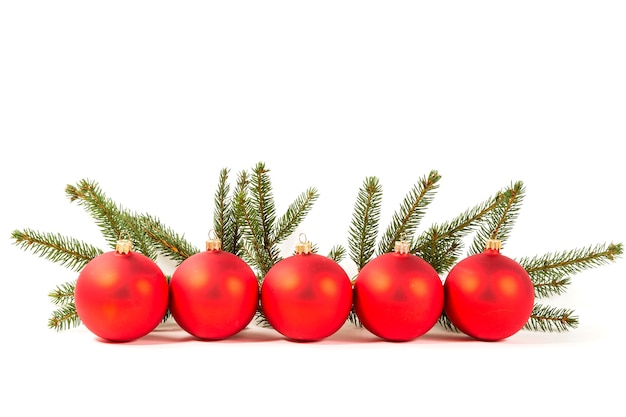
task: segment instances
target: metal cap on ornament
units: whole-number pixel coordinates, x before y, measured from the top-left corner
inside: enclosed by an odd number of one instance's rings
[[[401,254],[406,254],[410,252],[410,243],[405,240],[395,241],[394,252]]]
[[[129,238],[129,236],[127,232],[122,232],[119,239],[116,243],[116,245],[115,249],[117,253],[122,254],[127,254],[131,252],[132,248],[132,242]],[[123,235],[127,237],[128,238],[122,238]]]
[[[300,236],[300,240],[296,245],[296,249],[295,247],[296,254],[307,254],[311,253],[312,249],[312,247],[311,242],[307,241],[306,239],[306,235],[302,234]]]
[[[209,240],[206,241],[206,251],[217,250],[221,250],[222,245],[221,239],[218,238],[213,230],[212,229],[209,233]]]
[[[500,251],[501,247],[501,241],[497,239],[489,239],[486,241],[486,245],[485,249],[487,250],[491,250]]]

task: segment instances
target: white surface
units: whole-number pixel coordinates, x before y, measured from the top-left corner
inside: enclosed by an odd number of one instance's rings
[[[58,284],[74,279],[76,274],[11,245],[10,231],[25,228],[65,234],[102,246],[102,240],[89,215],[65,197],[64,187],[85,178],[96,180],[110,198],[137,212],[149,211],[200,248],[212,223],[213,196],[220,168],[231,167],[233,176],[263,160],[271,170],[278,213],[309,185],[317,187],[321,195],[301,229],[325,251],[335,244],[345,244],[356,192],[367,175],[378,176],[384,189],[382,223],[384,227],[415,180],[436,168],[442,176],[439,191],[420,229],[449,219],[519,179],[528,191],[518,222],[503,252],[516,258],[626,239],[623,202],[625,114],[626,106],[625,10],[621,2],[435,2],[425,6],[402,2],[223,2],[217,6],[194,2],[23,2],[0,4],[0,124],[4,247],[0,253],[4,276],[0,415],[323,415],[454,415],[479,412],[483,415],[625,415],[622,381],[626,370],[623,344],[624,260],[578,274],[566,295],[545,302],[575,309],[581,320],[580,328],[566,334],[520,333],[501,343],[472,342],[435,331],[411,343],[389,344],[349,327],[323,342],[294,344],[265,329],[252,328],[228,341],[205,343],[191,340],[170,325],[133,344],[103,344],[82,328],[57,334],[45,326],[53,307],[46,294]]]

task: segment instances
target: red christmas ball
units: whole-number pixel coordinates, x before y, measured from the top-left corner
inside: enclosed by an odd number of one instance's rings
[[[186,331],[197,338],[211,340],[225,339],[243,330],[253,318],[258,308],[259,290],[258,282],[254,273],[250,266],[237,256],[229,252],[221,251],[219,241],[207,242],[207,251],[195,254],[184,261],[176,268],[170,281],[170,312],[177,323]]]
[[[144,255],[132,251],[130,241],[120,240],[115,251],[107,252],[92,259],[81,271],[75,286],[74,299],[77,314],[80,320],[91,332],[105,340],[116,342],[128,342],[142,337],[153,331],[164,318],[168,308],[168,285],[166,277],[156,263]]]
[[[347,274],[341,266],[330,258],[310,252],[310,245],[300,244],[295,254],[278,262],[267,272],[261,287],[261,303],[263,314],[270,325],[277,331],[291,340],[304,342],[321,340],[333,334],[340,329],[347,319],[352,307],[352,285]]]
[[[500,242],[496,240],[489,240],[485,251],[462,260],[451,269],[444,283],[445,302],[444,309],[446,315],[454,326],[464,333],[478,340],[493,341],[504,339],[518,332],[528,322],[534,306],[534,287],[527,271],[518,263],[500,253]]]
[[[442,282],[437,272],[428,262],[408,252],[408,242],[397,242],[395,251],[377,257],[370,261],[361,269],[354,283],[354,306],[355,312],[364,328],[383,339],[390,341],[409,341],[426,333],[434,326],[441,315],[444,303],[444,294]]]

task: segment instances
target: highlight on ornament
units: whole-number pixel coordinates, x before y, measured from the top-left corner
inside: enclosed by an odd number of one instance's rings
[[[583,247],[515,258],[502,250],[513,229],[526,192],[522,181],[514,182],[447,221],[423,227],[422,220],[439,187],[440,175],[434,170],[417,179],[385,226],[381,224],[382,186],[376,176],[367,177],[356,192],[350,224],[346,225],[347,241],[330,246],[328,242],[312,243],[303,233],[290,253],[282,253],[287,242],[297,231],[319,197],[318,189],[308,186],[278,215],[269,169],[261,162],[231,178],[231,169],[221,168],[213,198],[213,227],[202,251],[150,213],[137,213],[109,198],[96,182],[84,179],[65,188],[67,198],[88,212],[110,248],[105,250],[61,233],[42,232],[27,228],[14,230],[10,236],[15,246],[68,268],[68,281],[59,284],[48,294],[55,308],[48,320],[48,327],[58,332],[83,325],[100,339],[115,342],[131,342],[152,333],[160,324],[170,321],[197,340],[224,340],[236,335],[249,326],[262,326],[291,342],[316,342],[332,336],[344,325],[356,326],[385,342],[416,341],[436,327],[483,343],[508,339],[520,331],[563,333],[577,328],[580,320],[573,309],[552,306],[541,301],[566,293],[575,274],[616,261],[623,253],[623,243],[594,244]],[[174,272],[168,277],[156,261],[173,264]]]

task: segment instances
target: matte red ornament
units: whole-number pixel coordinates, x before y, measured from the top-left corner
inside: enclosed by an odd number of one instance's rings
[[[228,338],[242,331],[252,320],[258,308],[259,286],[255,274],[248,264],[233,253],[221,250],[221,240],[213,239],[207,242],[206,251],[195,254],[183,261],[175,270],[170,281],[170,312],[177,323],[186,331],[197,338],[209,340],[216,340]]]
[[[302,242],[297,246],[295,254],[276,263],[265,275],[261,288],[261,307],[266,320],[274,329],[289,339],[302,342],[317,341],[332,335],[345,324],[352,307],[352,284],[347,274],[339,264],[330,258],[312,253],[310,242]]]
[[[81,323],[93,333],[105,340],[116,342],[128,342],[143,337],[156,328],[165,317],[168,305],[168,284],[165,276],[157,264],[145,255],[133,251],[130,240],[122,239],[117,242],[115,251],[106,252],[94,258],[82,269],[76,282],[74,296],[76,311]]]
[[[445,303],[444,310],[451,323],[464,333],[476,339],[486,341],[495,341],[507,338],[521,330],[528,321],[534,306],[534,286],[527,272],[517,261],[500,254],[500,240],[488,240],[485,252],[471,256],[456,264],[450,271],[444,282]]]
[[[442,313],[444,302],[444,293],[441,279],[436,271],[428,262],[417,256],[409,253],[409,244],[405,241],[396,242],[395,251],[381,255],[371,260],[361,269],[354,283],[354,306],[355,312],[364,328],[383,339],[390,341],[409,341],[417,338],[428,332],[436,324]]]

